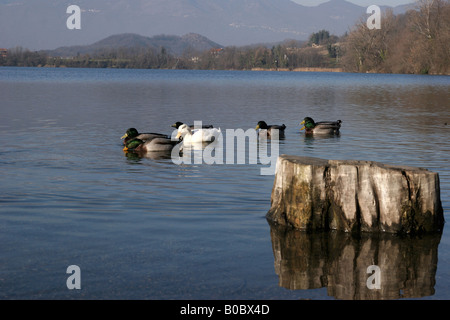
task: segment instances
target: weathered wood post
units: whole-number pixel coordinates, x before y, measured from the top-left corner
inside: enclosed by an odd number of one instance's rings
[[[288,225],[301,230],[340,230],[348,232],[379,232],[402,233],[437,232],[442,230],[444,223],[443,210],[440,197],[439,175],[426,169],[413,167],[388,165],[379,162],[347,160],[327,160],[308,157],[282,155],[278,158],[274,184],[271,197],[271,207],[267,215],[267,220],[283,225]]]

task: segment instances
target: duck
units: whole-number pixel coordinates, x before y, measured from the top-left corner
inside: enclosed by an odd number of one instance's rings
[[[120,138],[124,140],[123,143],[125,146],[129,140],[130,141],[135,138],[140,140],[145,141],[155,138],[164,138],[169,139],[170,137],[164,134],[158,133],[139,133],[137,129],[133,128],[129,128],[126,132],[126,133]]]
[[[129,152],[141,153],[156,152],[161,152],[170,151],[181,141],[175,141],[168,138],[159,137],[155,137],[145,141],[137,138],[128,141],[122,151]]]
[[[200,143],[207,142],[212,142],[217,140],[219,135],[221,132],[220,127],[219,129],[215,128],[209,128],[199,129],[195,131],[189,126],[187,124],[183,124],[178,127],[178,132],[176,136],[176,140],[181,138],[184,144]]]
[[[183,122],[177,122],[171,125],[171,127],[173,127],[177,129],[182,125],[183,125]],[[212,125],[202,125],[201,128],[204,129],[210,129],[215,127]],[[189,127],[193,130],[199,128],[194,125],[189,125]]]
[[[306,134],[339,134],[339,132],[341,125],[342,121],[341,120],[333,121],[328,121],[314,122],[314,120],[313,119],[309,117],[305,117],[303,121],[299,124],[301,125],[305,125],[300,129],[300,131],[304,129]]]
[[[279,125],[266,125],[268,124],[264,121],[260,121],[257,123],[257,127],[256,125],[255,130],[262,129],[260,132],[260,134],[267,134],[267,136],[271,136],[271,131],[275,129],[278,130],[279,136],[280,137],[284,137],[284,132],[286,127],[285,124]]]

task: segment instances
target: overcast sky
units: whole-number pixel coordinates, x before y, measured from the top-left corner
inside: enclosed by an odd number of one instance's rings
[[[394,7],[400,5],[417,2],[414,0],[345,0],[361,6],[380,5],[386,5]],[[298,3],[302,5],[311,6],[315,6],[325,2],[328,2],[330,0],[291,0]]]

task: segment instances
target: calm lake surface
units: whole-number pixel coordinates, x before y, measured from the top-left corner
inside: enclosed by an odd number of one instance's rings
[[[334,159],[356,159],[423,167],[439,173],[445,219],[450,220],[450,77],[432,76],[326,73],[150,70],[0,68],[0,222],[0,299],[396,299],[401,298],[450,299],[450,233],[446,224],[442,234],[410,239],[387,235],[377,236],[365,235],[357,239],[341,233],[306,234],[271,226],[264,217],[269,209],[274,175],[261,175],[262,163],[226,164],[187,163],[176,164],[169,158],[153,156],[139,158],[124,154],[121,137],[130,126],[144,132],[172,133],[171,124],[177,121],[192,123],[197,120],[225,129],[254,128],[259,120],[287,126],[285,139],[279,142],[279,153]],[[298,124],[306,115],[316,120],[343,120],[341,134],[336,137],[305,137]],[[383,280],[381,290],[369,290],[366,285],[368,265],[380,265]],[[69,290],[65,282],[70,275],[66,271],[69,265],[78,265],[81,271],[81,290]]]

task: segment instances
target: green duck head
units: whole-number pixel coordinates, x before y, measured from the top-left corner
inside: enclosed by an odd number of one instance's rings
[[[316,125],[313,119],[309,117],[305,117],[303,121],[299,124],[301,125],[305,125],[299,130],[308,129],[313,129]]]
[[[256,128],[255,129],[255,130],[262,129],[268,129],[268,126],[266,122],[264,121],[259,121],[257,124]]]
[[[134,128],[129,128],[126,132],[121,138],[122,139],[127,139],[125,138],[131,139],[138,136],[139,135],[138,131]]]
[[[123,151],[127,152],[129,151],[133,152],[134,151],[139,151],[136,149],[144,143],[142,140],[138,139],[134,139],[127,142],[125,148],[124,146]]]
[[[177,122],[174,124],[170,126],[173,127],[177,129],[184,123],[181,122]]]

